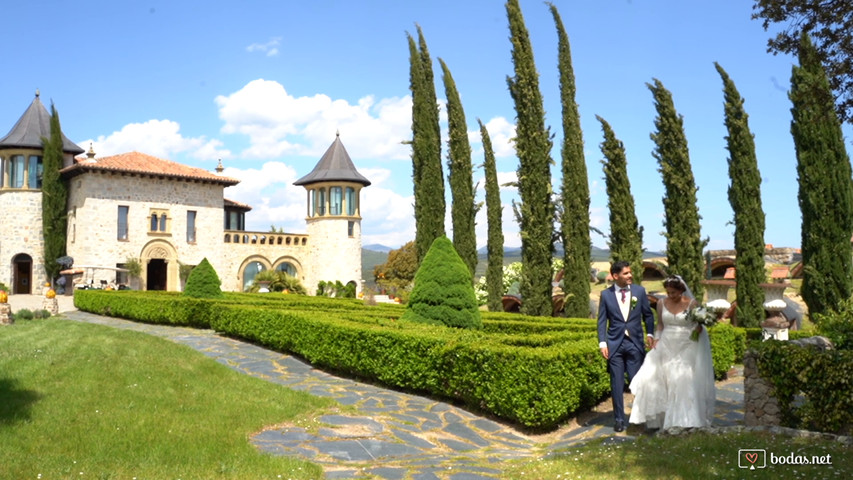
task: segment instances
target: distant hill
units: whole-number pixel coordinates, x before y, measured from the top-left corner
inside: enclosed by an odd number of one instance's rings
[[[373,286],[373,267],[383,263],[387,260],[388,253],[393,248],[378,244],[362,246],[362,276],[368,286]],[[503,265],[521,261],[521,248],[505,246],[504,250]],[[487,267],[487,248],[483,247],[478,250],[478,263],[475,273],[475,278],[484,275]],[[592,246],[591,251],[591,262],[606,262],[610,260],[610,250]],[[643,259],[661,257],[666,257],[665,253],[646,251]],[[554,258],[562,258],[564,253],[561,244],[556,244]]]
[[[380,244],[369,244],[371,245],[366,245],[362,246],[363,251],[364,250],[368,250],[376,252],[382,252],[387,253],[394,249],[394,248],[390,247]]]

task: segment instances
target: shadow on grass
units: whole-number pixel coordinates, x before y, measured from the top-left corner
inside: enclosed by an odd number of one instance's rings
[[[9,425],[28,420],[30,419],[30,410],[32,405],[42,397],[38,392],[31,390],[20,389],[18,380],[14,379],[0,379],[0,425]]]

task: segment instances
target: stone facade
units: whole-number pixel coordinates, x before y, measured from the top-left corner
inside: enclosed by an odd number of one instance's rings
[[[39,291],[34,287],[43,283],[45,277],[43,263],[43,252],[44,244],[42,224],[42,195],[40,190],[12,190],[2,189],[0,193],[0,224],[4,227],[0,236],[0,282],[6,284],[11,293],[30,294]]]

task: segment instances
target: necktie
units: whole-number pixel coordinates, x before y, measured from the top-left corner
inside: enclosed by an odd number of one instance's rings
[[[622,298],[621,296],[621,301],[624,303],[626,299],[626,295],[628,290],[629,289],[623,288],[621,290]]]

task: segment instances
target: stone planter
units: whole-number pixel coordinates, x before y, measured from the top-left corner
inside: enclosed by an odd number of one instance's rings
[[[0,325],[11,325],[13,322],[11,315],[11,305],[7,303],[0,303]]]
[[[784,290],[791,284],[788,282],[782,282],[778,283],[764,283],[759,285],[765,293],[765,301],[763,307],[768,313],[767,317],[761,324],[764,340],[772,338],[779,340],[788,340],[788,334],[789,322],[781,313],[787,306],[784,300]]]
[[[718,320],[722,317],[723,313],[731,307],[731,303],[727,301],[729,289],[735,285],[735,282],[728,280],[706,280],[701,282],[705,287],[707,299],[706,307],[717,315]]]

